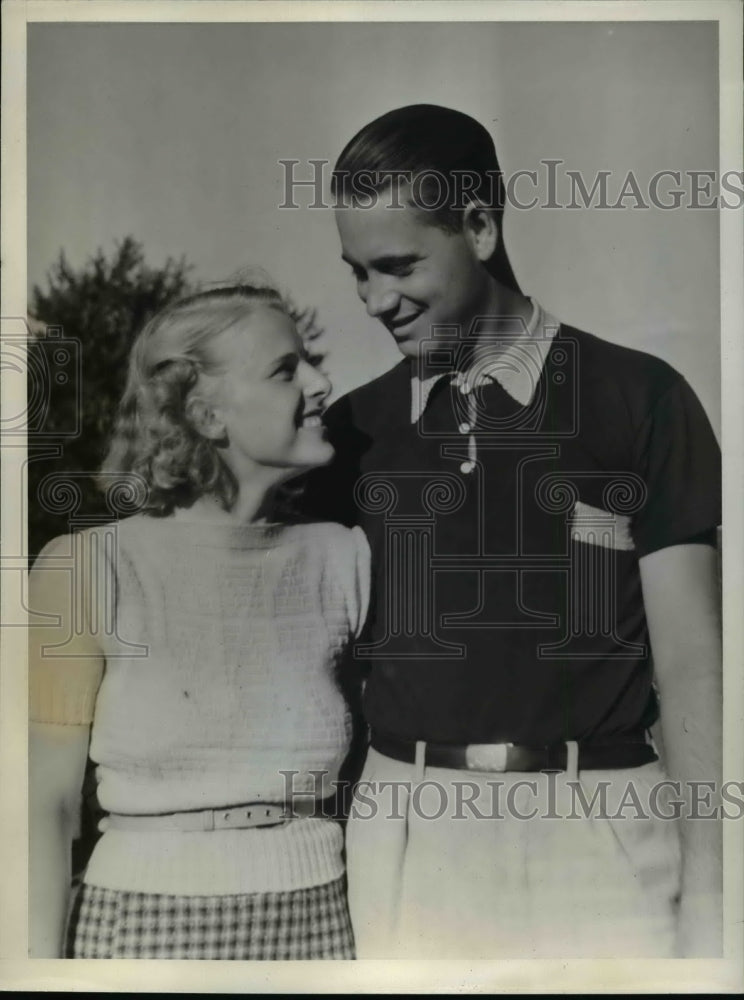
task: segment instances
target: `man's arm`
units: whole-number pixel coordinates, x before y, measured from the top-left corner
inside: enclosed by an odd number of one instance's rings
[[[716,550],[708,544],[684,544],[661,549],[640,558],[640,574],[661,705],[661,729],[670,779],[682,782],[686,813],[695,793],[689,782],[714,782],[715,789],[708,800],[706,788],[700,788],[698,813],[704,816],[720,804],[722,750],[721,622],[718,591]],[[682,884],[678,947],[680,957],[720,956],[722,945],[722,833],[720,820],[683,818],[680,823],[682,847]]]

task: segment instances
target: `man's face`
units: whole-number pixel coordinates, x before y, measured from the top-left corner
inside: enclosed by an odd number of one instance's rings
[[[434,336],[433,327],[438,325],[457,326],[458,332],[443,339],[454,341],[466,336],[473,318],[487,308],[489,278],[473,247],[466,230],[452,234],[428,223],[420,209],[407,204],[403,208],[391,209],[389,199],[380,196],[372,208],[341,207],[336,210],[336,219],[342,246],[342,257],[352,268],[359,296],[365,304],[369,315],[378,318],[390,332],[404,355],[414,358],[419,356],[421,342]]]

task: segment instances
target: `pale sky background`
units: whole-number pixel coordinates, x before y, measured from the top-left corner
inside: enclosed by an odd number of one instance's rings
[[[717,24],[704,22],[612,23],[535,23],[255,24],[33,24],[28,33],[28,221],[29,287],[43,278],[62,247],[73,265],[129,234],[142,241],[152,265],[183,253],[195,266],[195,278],[216,281],[245,266],[261,266],[301,304],[317,306],[336,396],[394,365],[400,356],[386,331],[365,315],[339,251],[332,211],[280,211],[283,175],[279,159],[335,158],[351,135],[372,118],[394,107],[419,102],[443,104],[467,112],[492,130],[504,173],[541,169],[540,159],[560,159],[558,197],[567,201],[566,169],[582,170],[589,183],[599,170],[611,170],[610,200],[614,202],[630,169],[644,186],[660,170],[718,170]],[[506,210],[505,238],[520,285],[559,318],[604,337],[661,355],[685,375],[698,393],[718,434],[720,382],[718,217],[714,210]]]

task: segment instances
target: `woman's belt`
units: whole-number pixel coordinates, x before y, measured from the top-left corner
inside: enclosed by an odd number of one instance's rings
[[[509,743],[456,745],[424,742],[423,760],[424,766],[492,772],[516,772],[563,771],[567,769],[569,753],[567,742],[541,746],[526,746]],[[578,742],[578,768],[585,770],[631,768],[659,760],[654,748],[641,733],[636,740],[634,732],[628,739],[615,742]],[[370,745],[381,754],[404,763],[415,763],[417,742],[400,739],[373,730]]]
[[[292,803],[273,803],[257,802],[226,808],[182,811],[164,814],[128,814],[110,813],[101,821],[100,828],[131,831],[166,831],[199,832],[273,826],[285,823],[293,819],[313,816],[328,817],[323,811],[323,801],[313,798],[304,798]]]

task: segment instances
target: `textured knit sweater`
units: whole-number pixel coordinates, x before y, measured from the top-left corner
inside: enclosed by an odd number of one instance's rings
[[[318,798],[328,793],[349,746],[349,714],[333,674],[348,644],[363,624],[368,598],[369,552],[363,533],[332,524],[241,526],[197,523],[139,515],[113,525],[100,526],[49,542],[34,569],[59,570],[59,610],[60,626],[51,625],[45,656],[32,659],[30,686],[32,720],[63,724],[92,724],[90,756],[97,764],[99,802],[109,812],[144,814],[223,807],[256,801],[283,802],[290,791],[314,791]],[[107,830],[96,846],[84,880],[112,889],[200,895],[298,889],[327,882],[342,875],[342,833],[336,822],[310,817],[272,828],[191,833]],[[104,653],[106,665],[64,654],[75,646],[64,641],[77,630],[93,634]]]

